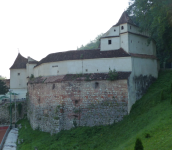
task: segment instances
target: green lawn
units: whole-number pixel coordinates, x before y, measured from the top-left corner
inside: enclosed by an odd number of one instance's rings
[[[22,123],[22,127],[19,131],[19,139],[23,139],[23,143],[17,146],[19,150],[34,150],[34,147],[36,147],[40,150],[90,150],[94,149],[101,150],[134,150],[134,147],[137,136],[140,138],[143,144],[145,150],[172,150],[172,114],[171,95],[172,71],[164,71],[160,72],[158,80],[153,83],[144,96],[133,105],[130,115],[124,117],[123,121],[114,124],[109,126],[85,127],[80,127],[66,131],[61,131],[60,133],[51,136],[49,133],[45,133],[38,130],[33,131],[30,126],[28,120],[24,119],[18,122],[18,124]],[[163,96],[163,100],[161,100],[161,93],[163,89]],[[150,137],[146,137],[146,135],[150,135]]]

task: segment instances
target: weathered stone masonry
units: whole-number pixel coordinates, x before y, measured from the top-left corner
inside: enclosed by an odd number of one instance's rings
[[[1,103],[0,106],[0,124],[9,124],[10,122],[10,102],[4,102],[6,103]],[[26,105],[26,101],[22,101],[24,102],[17,102],[16,105],[16,119],[17,121],[22,118],[23,118],[23,117],[26,113],[27,108]],[[15,105],[13,101],[12,103],[12,123],[16,122],[15,121]],[[19,115],[19,113],[18,106],[19,104],[23,105],[21,107],[21,111]]]
[[[78,80],[65,81],[61,81],[51,82],[45,79],[47,82],[34,82],[28,84],[28,92],[29,96],[28,107],[27,115],[30,121],[32,128],[34,129],[38,128],[46,132],[56,133],[63,129],[69,129],[75,126],[85,126],[104,125],[111,124],[115,121],[116,122],[122,120],[123,116],[127,114],[128,108],[128,88],[126,79],[113,81],[104,80],[88,81],[83,80],[77,81]]]

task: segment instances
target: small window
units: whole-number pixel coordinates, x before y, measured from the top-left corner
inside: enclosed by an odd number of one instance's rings
[[[84,70],[87,72],[88,72],[88,69]]]
[[[18,76],[20,76],[20,73],[18,73]]]
[[[139,44],[139,41],[138,42]]]
[[[56,72],[59,73],[59,71]]]
[[[131,25],[130,28],[131,30]]]
[[[121,30],[125,29],[124,28],[124,26],[121,26]]]
[[[132,44],[132,39],[131,42]]]
[[[108,44],[110,45],[111,44],[111,40],[108,40]]]
[[[116,32],[116,29],[114,29],[114,32]]]
[[[98,72],[98,69],[97,70]]]

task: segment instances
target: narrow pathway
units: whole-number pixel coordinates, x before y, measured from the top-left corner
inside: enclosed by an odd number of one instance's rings
[[[3,150],[16,150],[17,147],[16,142],[17,144],[18,133],[18,129],[17,128],[13,128],[13,130],[12,128],[8,135],[4,145]]]

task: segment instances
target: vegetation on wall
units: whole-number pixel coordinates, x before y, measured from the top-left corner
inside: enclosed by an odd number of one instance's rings
[[[113,81],[118,79],[118,74],[115,69],[113,70],[112,71],[109,67],[108,78],[108,80]]]
[[[160,60],[161,64],[164,61],[171,61],[172,63],[172,57],[169,55],[172,54],[172,8],[171,10],[172,5],[172,1],[170,0],[130,0],[130,5],[127,11],[131,17],[134,22],[141,28],[141,31],[149,31],[150,35],[149,42],[154,39],[156,43],[157,49],[157,55]]]
[[[22,108],[22,104],[20,102],[17,106],[17,111],[18,109],[19,116],[21,116]]]

